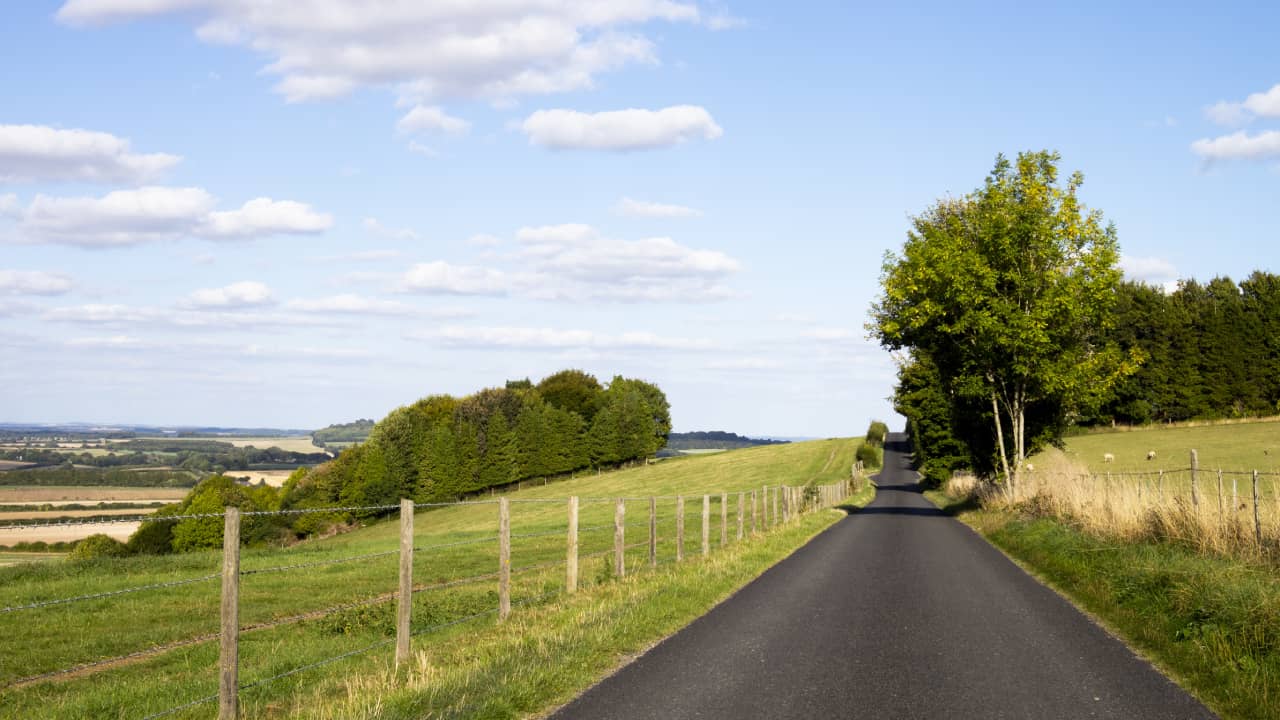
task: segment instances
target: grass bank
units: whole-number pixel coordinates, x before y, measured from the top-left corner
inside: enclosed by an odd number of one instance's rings
[[[953,498],[934,490],[928,497],[983,534],[992,543],[1093,616],[1224,718],[1280,718],[1280,578],[1274,566],[1242,559],[1206,555],[1192,548],[1166,542],[1126,542],[1086,532],[1063,519],[1040,517],[1015,509],[981,509],[969,500]]]

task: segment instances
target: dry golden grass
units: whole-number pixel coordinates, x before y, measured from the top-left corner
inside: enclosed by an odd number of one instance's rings
[[[137,529],[141,523],[137,522],[121,522],[117,523],[96,523],[66,526],[56,526],[15,530],[0,530],[0,545],[12,546],[20,542],[70,542],[82,539],[94,534],[105,534],[122,542],[127,540]]]
[[[234,438],[201,438],[206,440],[211,439],[230,443],[236,447],[242,447],[253,446],[259,449],[264,449],[272,447],[278,447],[283,450],[300,453],[319,453],[325,450],[312,444],[311,436],[280,437]]]
[[[76,518],[110,516],[138,516],[152,514],[156,509],[116,509],[41,511],[0,511],[0,522],[5,521],[24,519],[41,519]]]
[[[293,471],[289,470],[232,470],[225,473],[227,476],[237,478],[248,478],[248,482],[255,483],[262,481],[268,485],[274,487],[281,487]]]

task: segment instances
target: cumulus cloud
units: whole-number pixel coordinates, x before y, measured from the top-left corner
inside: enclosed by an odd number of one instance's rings
[[[582,280],[603,281],[689,277],[721,277],[738,271],[741,265],[723,252],[688,248],[667,237],[659,237],[630,241],[605,238],[592,227],[579,224],[560,225],[523,228],[517,232],[517,239],[524,244],[523,256],[539,271]]]
[[[50,296],[64,294],[72,289],[73,283],[70,277],[64,274],[39,271],[31,271],[9,270],[0,269],[0,295],[33,295]]]
[[[105,247],[124,246],[194,236],[217,240],[250,238],[280,234],[317,233],[333,225],[331,216],[316,212],[304,203],[259,198],[248,202],[237,210],[214,211],[215,197],[201,188],[143,187],[138,189],[113,191],[101,197],[57,197],[37,195],[28,207],[17,212],[18,236],[26,242],[67,244],[85,247]]]
[[[576,349],[617,350],[636,349],[677,351],[710,349],[714,346],[707,340],[665,337],[648,332],[627,332],[615,335],[602,334],[586,330],[568,330],[532,327],[489,327],[447,326],[436,330],[407,333],[406,337],[452,347],[484,349],[563,350]]]
[[[194,308],[213,308],[217,309],[258,307],[274,303],[274,297],[269,287],[263,283],[255,281],[241,281],[219,288],[198,289],[189,295],[183,305]]]
[[[28,125],[0,125],[0,182],[39,182],[62,181],[141,183],[153,178],[181,161],[179,156],[161,153],[139,154],[131,152],[129,141],[107,133],[76,129],[58,129],[46,126]]]
[[[397,131],[403,134],[435,132],[459,135],[468,132],[471,124],[460,118],[450,116],[437,106],[430,106],[416,105],[397,122]]]
[[[401,289],[408,292],[431,294],[475,295],[506,295],[522,283],[518,277],[500,270],[478,266],[455,265],[442,261],[416,264],[402,276]]]
[[[372,4],[358,0],[300,0],[284,3],[252,3],[241,0],[68,0],[57,13],[58,20],[73,25],[88,25],[182,12],[201,23],[196,33],[204,42],[244,46],[273,58],[264,71],[281,77],[275,90],[291,102],[333,98],[365,86],[397,87],[402,95],[416,100],[456,96],[500,99],[589,88],[598,74],[629,64],[656,61],[653,43],[633,29],[653,21],[704,23],[696,4],[674,0],[629,0],[625,2],[547,2],[543,0],[470,0],[466,2],[388,2]]]
[[[320,256],[314,258],[315,261],[322,262],[351,263],[356,262],[375,262],[396,259],[402,255],[401,251],[393,249],[371,249],[373,250],[358,251],[350,253]]]
[[[1210,139],[1201,139],[1192,143],[1191,151],[1208,161],[1241,159],[1248,160],[1259,160],[1280,156],[1280,131],[1266,131],[1252,136],[1243,130],[1234,133]]]
[[[724,132],[703,107],[682,105],[657,110],[631,109],[593,113],[585,113],[566,109],[538,110],[524,120],[520,127],[532,144],[555,149],[583,149],[621,151],[647,150],[668,147],[698,139],[715,140]]]
[[[675,204],[666,204],[636,200],[625,196],[614,208],[615,213],[625,216],[638,217],[665,218],[690,217],[701,216],[701,212],[693,208]]]
[[[341,294],[321,298],[289,300],[285,305],[286,309],[309,313],[327,313],[369,315],[407,315],[416,312],[414,308],[403,303],[353,294]]]
[[[366,230],[375,235],[390,239],[404,241],[412,241],[420,239],[418,234],[410,228],[393,228],[383,225],[378,219],[371,217],[366,217],[363,221],[363,225]]]
[[[1142,257],[1122,255],[1119,262],[1120,269],[1128,279],[1153,285],[1162,286],[1167,286],[1177,280],[1177,269],[1170,261],[1157,257]]]
[[[267,328],[327,327],[343,324],[326,317],[295,313],[264,312],[253,310],[184,307],[175,309],[159,307],[97,303],[53,308],[44,311],[40,316],[45,321],[104,327],[135,327],[141,329],[153,329],[160,326],[188,330],[233,330],[251,328]]]
[[[1251,93],[1245,100],[1237,102],[1221,101],[1205,108],[1205,113],[1210,120],[1218,124],[1230,126],[1243,125],[1258,117],[1265,118],[1280,118],[1280,83],[1266,91]]]

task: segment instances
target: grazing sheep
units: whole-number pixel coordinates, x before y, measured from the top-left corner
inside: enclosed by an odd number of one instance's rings
[[[1147,454],[1146,458],[1148,461],[1152,460],[1156,458],[1156,451],[1152,450],[1149,450]]]
[[[1034,465],[1029,462],[1025,464],[1025,468],[1027,472],[1033,472],[1034,470]]]
[[[1103,457],[1104,463],[1113,463],[1116,457],[1111,453],[1105,453]]]

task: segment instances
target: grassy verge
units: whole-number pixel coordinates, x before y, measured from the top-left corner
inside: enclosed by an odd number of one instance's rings
[[[295,695],[285,714],[321,720],[336,718],[378,718],[384,720],[436,717],[501,718],[543,714],[564,703],[658,641],[693,621],[843,516],[837,509],[814,513],[756,543],[739,544],[708,559],[663,567],[621,580],[602,583],[588,593],[562,599],[519,615],[514,622],[486,627],[467,633],[467,643],[438,643],[430,650],[417,652],[409,668],[397,671],[384,661],[377,669],[330,680],[313,693]],[[850,510],[866,505],[875,494],[869,485],[840,507]]]
[[[158,589],[0,614],[0,706],[16,717],[137,718],[216,693],[216,643],[207,638],[218,629],[218,583],[200,579],[219,570],[217,551],[168,556],[140,556],[100,561],[31,563],[0,569],[0,608],[46,600],[115,591],[152,583],[195,582]],[[666,572],[676,554],[673,494],[687,495],[685,558],[698,555],[701,494],[711,493],[712,547],[719,553],[745,552],[759,543],[774,544],[773,533],[751,543],[736,544],[734,529],[724,550],[720,550],[720,491],[728,492],[730,523],[737,511],[736,493],[770,486],[832,483],[846,476],[857,440],[833,440],[764,447],[660,463],[512,493],[513,603],[527,603],[515,613],[538,612],[544,595],[563,587],[565,507],[562,498],[571,494],[583,497],[580,525],[581,578],[588,597],[593,586],[611,587],[607,554],[612,546],[613,497],[668,496],[658,503],[659,573]],[[396,589],[398,522],[392,521],[288,548],[251,548],[242,553],[241,590],[240,682],[253,683],[344,653],[373,646],[392,637],[394,602],[380,602],[296,621],[280,622],[350,603],[387,598]],[[415,594],[413,627],[419,630],[461,620],[463,624],[415,639],[415,648],[446,650],[492,624],[496,598],[496,506],[475,503],[420,512],[415,521],[415,582],[421,586],[458,585]],[[252,717],[297,714],[288,698],[390,656],[390,647],[379,647],[361,655],[247,689],[241,696]],[[19,679],[141,651],[147,654],[105,668],[18,685]],[[648,502],[640,498],[627,504],[628,542],[646,537]],[[647,560],[647,548],[637,546],[627,552],[627,567],[642,568]],[[207,703],[171,717],[208,717]],[[298,565],[306,568],[279,572],[264,571]],[[372,555],[356,562],[326,562]]]
[[[1225,718],[1280,718],[1280,578],[1272,567],[1237,559],[1209,556],[1165,542],[1117,542],[1086,533],[1061,520],[1027,517],[1011,511],[980,509],[936,491],[928,493],[931,500],[975,528],[999,548],[1088,612]]]

